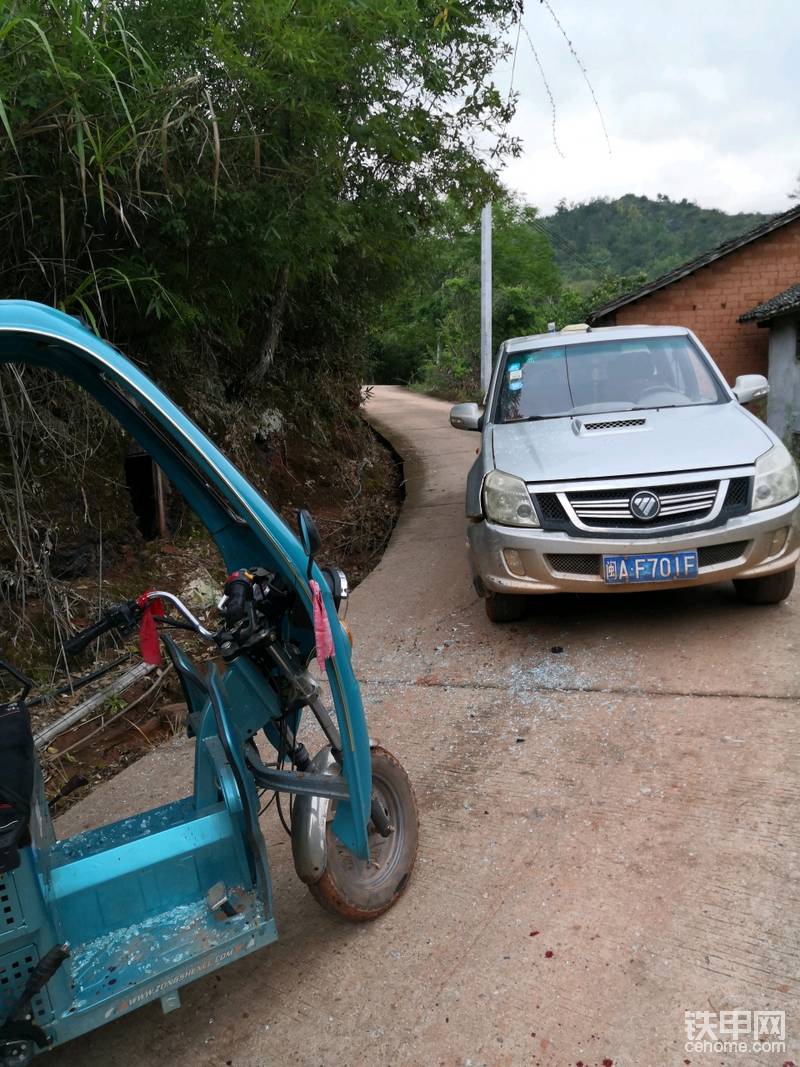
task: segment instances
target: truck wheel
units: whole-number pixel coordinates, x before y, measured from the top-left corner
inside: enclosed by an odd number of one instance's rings
[[[788,597],[792,590],[795,580],[795,567],[768,575],[759,578],[734,580],[734,585],[739,598],[746,603],[763,605],[779,603]]]
[[[487,616],[493,623],[506,623],[519,620],[525,613],[528,599],[522,595],[490,593],[483,599]]]
[[[404,892],[416,859],[418,843],[418,817],[415,796],[407,775],[400,763],[386,750],[378,746],[371,749],[373,790],[382,806],[393,829],[385,839],[369,824],[370,863],[366,863],[351,853],[332,832],[332,813],[327,825],[327,860],[324,874],[308,888],[323,908],[351,922],[362,922],[376,918],[390,908]]]

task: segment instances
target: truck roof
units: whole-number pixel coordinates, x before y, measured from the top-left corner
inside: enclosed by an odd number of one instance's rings
[[[690,331],[684,326],[675,326],[626,325],[620,326],[590,328],[584,331],[571,330],[567,332],[544,333],[508,339],[504,343],[505,351],[518,351],[532,348],[555,347],[616,339],[625,340],[650,337],[687,335]]]

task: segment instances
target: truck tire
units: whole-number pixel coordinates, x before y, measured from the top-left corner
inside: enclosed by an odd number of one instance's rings
[[[516,621],[522,618],[525,613],[527,605],[527,598],[522,595],[490,593],[483,599],[487,616],[492,622],[501,624]]]
[[[792,590],[795,580],[795,567],[757,578],[733,580],[738,597],[746,603],[762,605],[779,603],[788,597]]]

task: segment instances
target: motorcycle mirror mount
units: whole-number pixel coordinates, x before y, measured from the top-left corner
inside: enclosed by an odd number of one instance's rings
[[[308,559],[307,577],[310,581],[314,560],[321,547],[322,542],[319,530],[310,512],[306,509],[299,509],[297,513],[297,521],[300,540]]]

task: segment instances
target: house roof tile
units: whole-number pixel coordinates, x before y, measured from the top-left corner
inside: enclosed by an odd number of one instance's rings
[[[749,321],[755,321],[760,324],[765,323],[778,316],[800,309],[800,282],[752,308],[740,315],[738,321],[742,322]]]

